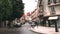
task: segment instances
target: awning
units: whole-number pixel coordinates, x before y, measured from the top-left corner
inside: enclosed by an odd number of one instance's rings
[[[58,16],[52,16],[54,17],[49,17],[48,20],[57,20],[58,18]]]

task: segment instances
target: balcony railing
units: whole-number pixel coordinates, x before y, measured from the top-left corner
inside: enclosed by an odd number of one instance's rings
[[[55,6],[60,5],[60,0],[49,0],[48,2],[48,6]]]
[[[51,4],[47,6],[56,6],[60,5],[60,3],[55,3],[57,4]]]

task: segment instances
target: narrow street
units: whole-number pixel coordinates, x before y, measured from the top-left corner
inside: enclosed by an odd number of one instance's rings
[[[23,25],[22,26],[22,27],[10,30],[6,31],[0,32],[0,34],[39,34],[34,32],[33,32],[29,30],[30,25],[27,23]]]

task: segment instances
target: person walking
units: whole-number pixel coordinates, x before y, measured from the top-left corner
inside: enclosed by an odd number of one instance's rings
[[[11,23],[6,24],[8,25],[8,28],[11,28]]]
[[[35,27],[36,25],[38,29],[38,24],[39,26],[38,22],[35,21]]]

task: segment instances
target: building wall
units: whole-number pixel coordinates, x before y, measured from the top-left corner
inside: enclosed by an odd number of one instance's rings
[[[41,20],[39,16],[43,15],[43,11],[42,13],[43,9],[42,11],[43,7],[41,4],[41,1],[43,0],[38,0],[36,11],[35,9],[34,12],[32,15],[32,20],[39,22]]]
[[[25,23],[25,15],[23,15],[20,19],[20,23]]]
[[[42,0],[43,10],[44,10],[43,13],[44,18],[45,17],[52,16],[51,14],[52,10],[51,12],[51,6],[52,6],[54,5],[48,5],[48,0]],[[42,14],[38,12],[42,10],[40,6],[41,6],[40,3],[41,0],[38,0],[37,8],[38,9],[34,10],[34,14],[33,12],[31,16],[32,20],[39,22],[41,19],[37,16],[40,16]],[[55,16],[56,15],[60,15],[60,4],[58,5],[59,4],[55,4],[54,7],[56,12]],[[60,23],[60,19],[59,17],[58,23]]]
[[[31,14],[31,16],[32,20],[38,22],[39,20],[38,16],[39,12],[38,14],[38,9],[36,9],[35,8],[34,13]]]
[[[56,14],[56,15],[60,15],[60,4],[59,6],[55,6]]]
[[[54,10],[56,11],[56,14],[53,15],[60,15],[60,3],[58,3],[58,0],[56,1],[57,3],[56,4],[50,3],[48,6],[48,0],[43,0],[42,5],[43,3],[44,9],[44,13],[43,11],[45,17],[46,16],[51,16],[51,13],[54,11],[51,11],[51,7],[54,6]]]

